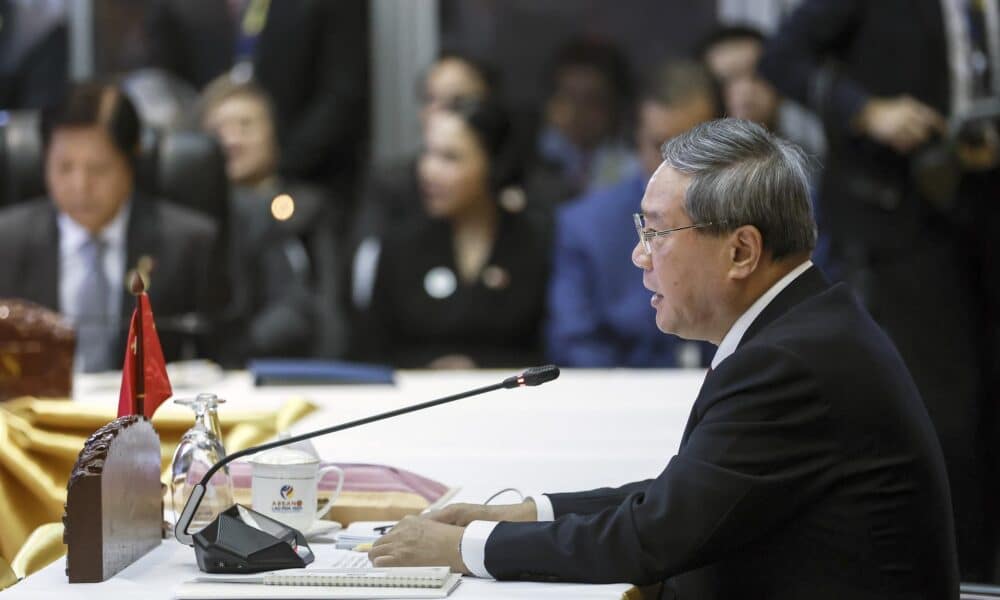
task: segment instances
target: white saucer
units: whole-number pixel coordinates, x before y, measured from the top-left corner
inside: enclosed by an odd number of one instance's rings
[[[328,535],[340,530],[342,526],[339,522],[322,519],[315,521],[308,531],[304,532],[307,539]]]

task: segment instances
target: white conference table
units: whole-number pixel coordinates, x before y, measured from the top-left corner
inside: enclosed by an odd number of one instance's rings
[[[498,391],[322,437],[312,441],[325,461],[382,463],[404,468],[461,489],[453,501],[481,502],[502,488],[513,487],[527,493],[568,491],[615,485],[656,476],[676,451],[688,414],[704,376],[704,370],[564,370],[559,380],[538,387]],[[503,371],[424,372],[399,371],[395,386],[288,386],[254,387],[247,372],[228,373],[222,380],[192,388],[174,387],[177,396],[208,390],[227,399],[231,406],[274,409],[292,396],[304,397],[320,409],[293,425],[293,435],[497,382],[514,373]],[[198,575],[193,550],[167,539],[162,545],[110,580],[99,584],[68,584],[62,559],[2,593],[4,598],[143,598],[168,600],[175,586]],[[452,596],[457,599],[494,598],[620,598],[629,584],[598,586],[518,582],[497,582],[467,578]],[[112,378],[79,376],[75,382],[74,400],[81,402],[105,402],[117,397],[117,382]]]

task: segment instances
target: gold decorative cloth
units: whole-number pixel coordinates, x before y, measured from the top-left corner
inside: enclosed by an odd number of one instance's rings
[[[93,404],[23,397],[0,404],[0,515],[4,516],[0,534],[0,556],[20,578],[40,568],[64,554],[61,519],[66,498],[66,484],[73,465],[87,437],[97,429],[116,417],[117,404]],[[219,415],[226,449],[231,453],[266,441],[316,409],[314,405],[302,399],[291,399],[276,410],[241,410],[229,404]],[[183,407],[164,405],[152,420],[161,440],[162,465],[166,470],[182,434],[193,425],[194,417],[191,411]]]

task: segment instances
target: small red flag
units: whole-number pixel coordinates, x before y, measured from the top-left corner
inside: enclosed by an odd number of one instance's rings
[[[150,419],[163,401],[172,396],[172,390],[167,374],[162,350],[155,327],[151,306],[146,292],[137,296],[138,307],[133,312],[128,335],[122,376],[118,412],[118,417],[132,414],[137,392],[135,379],[135,371],[140,363],[142,368],[143,415]],[[141,342],[138,335],[138,326],[141,322]],[[137,353],[142,352],[141,361],[137,360]]]

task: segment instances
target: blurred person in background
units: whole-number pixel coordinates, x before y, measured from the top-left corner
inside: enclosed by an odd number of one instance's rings
[[[415,219],[425,218],[426,214],[419,205],[412,200],[420,195],[417,168],[419,156],[415,155],[374,166],[369,174],[358,210],[358,216],[352,231],[355,243],[370,236],[379,236],[402,223]],[[430,116],[442,107],[460,99],[483,101],[495,97],[499,83],[497,74],[492,66],[471,56],[445,50],[429,67],[417,86],[416,95],[419,104],[421,127],[425,128]]]
[[[704,344],[681,340],[675,336],[666,336],[649,326],[653,313],[649,303],[650,294],[635,277],[632,265],[625,260],[635,245],[635,226],[624,215],[636,214],[648,179],[661,162],[660,149],[666,141],[719,114],[718,95],[710,74],[699,63],[667,62],[655,71],[641,92],[636,133],[639,165],[620,183],[590,193],[566,205],[557,214],[552,278],[549,287],[546,332],[547,359],[562,365],[580,367],[700,367],[709,355]]]
[[[43,113],[42,124],[45,153],[45,182],[49,197],[20,204],[0,211],[0,256],[4,256],[4,268],[0,270],[0,296],[27,299],[62,313],[77,328],[76,369],[91,372],[121,368],[128,323],[135,302],[127,290],[127,273],[134,269],[143,274],[157,319],[157,327],[166,361],[192,357],[186,348],[193,337],[184,325],[193,316],[208,323],[219,313],[226,289],[224,272],[214,260],[217,226],[199,213],[144,195],[135,185],[135,164],[139,145],[140,121],[131,101],[115,86],[93,83],[73,85],[59,104]],[[198,353],[205,357],[205,339],[199,339]]]
[[[279,172],[284,176],[331,186],[340,198],[349,198],[360,164],[367,129],[368,93],[368,6],[363,0],[340,0],[333,2],[318,0],[158,0],[150,10],[149,24],[151,65],[166,69],[200,89],[231,69],[239,80],[253,79],[272,97],[280,153]]]
[[[616,46],[603,40],[582,38],[572,40],[557,51],[547,75],[548,96],[543,111],[541,128],[537,142],[538,158],[553,164],[571,188],[574,196],[620,181],[634,167],[635,158],[624,137],[629,121],[628,114],[632,101],[632,74],[626,59]]]
[[[309,289],[310,261],[304,245],[297,236],[324,210],[323,197],[306,186],[287,186],[277,172],[278,150],[271,104],[266,92],[252,82],[238,83],[224,74],[207,87],[203,96],[202,127],[217,138],[225,154],[227,176],[231,183],[229,203],[230,223],[230,269],[233,275],[232,303],[227,315],[225,342],[225,363],[237,367],[243,366],[249,357],[300,356],[310,353],[315,324],[314,301]]]
[[[351,305],[362,311],[368,307],[374,278],[374,267],[379,251],[379,240],[411,222],[431,218],[419,203],[414,201],[421,194],[418,173],[419,155],[374,166],[369,176],[352,231],[351,244],[353,258],[350,287],[352,291]],[[494,101],[499,97],[501,85],[498,74],[492,65],[467,54],[445,50],[429,67],[417,86],[421,125],[425,130],[432,114],[459,100]],[[522,185],[510,186],[499,200],[506,210],[513,212],[524,210],[543,228],[551,227],[553,207],[569,197],[571,190],[546,163],[525,164]]]
[[[778,124],[778,109],[780,105],[780,98],[773,86],[757,73],[757,64],[763,51],[765,38],[759,30],[744,26],[726,26],[713,31],[700,45],[698,55],[719,83],[721,90],[726,116],[753,121],[775,131]]]
[[[63,96],[68,80],[68,34],[66,24],[66,4],[64,0],[0,0],[0,110],[39,109],[53,105]]]
[[[825,125],[829,148],[820,190],[832,256],[881,326],[889,333],[913,374],[941,441],[950,479],[962,578],[967,581],[996,581],[998,481],[996,465],[1000,315],[1000,252],[995,241],[1000,234],[1000,175],[996,119],[973,122],[968,130],[956,126],[976,103],[1000,99],[1000,4],[995,0],[885,0],[880,2],[806,0],[786,21],[769,44],[759,67],[781,92],[815,110]]]
[[[796,122],[789,123],[784,109],[788,108],[772,84],[760,75],[757,67],[765,45],[766,38],[760,30],[744,25],[730,25],[721,27],[711,32],[700,42],[697,54],[718,82],[722,96],[725,116],[753,121],[790,140],[797,140],[813,153],[822,154],[822,148],[809,147],[808,140],[803,140],[800,132],[795,130]],[[816,193],[818,174],[815,170],[816,162],[810,172],[810,179],[814,212],[820,226],[817,246],[813,254],[813,261],[829,276],[836,276],[840,274],[830,257],[830,241]]]
[[[369,314],[359,337],[372,343],[371,357],[401,367],[459,368],[524,366],[535,363],[539,356],[539,333],[548,267],[547,238],[525,212],[505,210],[500,201],[505,189],[519,181],[519,157],[510,153],[511,126],[508,117],[496,104],[461,98],[430,114],[424,132],[424,147],[418,166],[421,194],[412,201],[421,202],[429,218],[410,222],[382,237]]]

